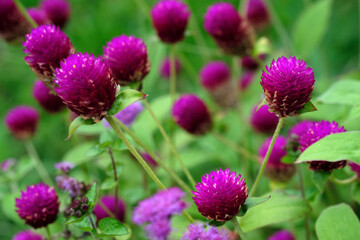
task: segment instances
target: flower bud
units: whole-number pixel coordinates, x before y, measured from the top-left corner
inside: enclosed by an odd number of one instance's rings
[[[247,20],[249,21],[251,25],[257,29],[260,29],[266,26],[270,23],[270,16],[266,5],[264,1],[262,0],[248,0],[245,8],[246,16]]]
[[[37,25],[41,25],[50,24],[51,22],[48,18],[47,14],[46,13],[43,9],[34,8],[31,8],[27,9],[28,14],[30,15],[37,24]]]
[[[37,110],[31,107],[27,106],[17,106],[9,111],[5,117],[5,123],[8,128],[10,131],[14,136],[15,137],[20,140],[26,140],[30,138],[34,135],[37,128],[39,117]]]
[[[238,83],[238,86],[241,91],[245,91],[248,87],[254,80],[255,76],[254,77],[255,73],[251,71],[245,71],[241,76]]]
[[[165,58],[167,59],[164,59],[161,65],[160,72],[161,76],[167,79],[171,78],[170,77],[171,69],[170,59],[169,58]],[[181,64],[179,60],[180,59],[175,59],[175,74],[178,76],[181,70]]]
[[[248,55],[241,58],[241,66],[246,70],[252,71],[256,71],[258,69],[259,65],[258,61],[253,58],[252,56]]]
[[[43,0],[41,4],[41,8],[45,11],[48,17],[52,22],[55,25],[61,28],[63,28],[65,25],[70,15],[70,4],[65,0]]]
[[[252,111],[250,122],[253,129],[258,132],[268,134],[273,134],[275,130],[278,123],[279,119],[274,113],[269,112],[270,108],[266,105],[262,105],[258,110],[258,106],[255,106]]]
[[[36,100],[44,109],[45,110],[50,113],[56,113],[64,109],[66,107],[65,106],[62,101],[58,96],[51,93],[49,88],[47,88],[45,84],[42,82],[38,80],[36,80],[34,84],[33,91],[33,95]]]

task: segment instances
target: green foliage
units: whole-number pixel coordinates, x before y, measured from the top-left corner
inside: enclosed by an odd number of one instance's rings
[[[104,218],[99,221],[98,227],[101,232],[96,235],[100,237],[105,237],[122,236],[128,234],[128,232],[127,228],[116,219],[112,218]]]
[[[76,130],[78,128],[83,125],[91,125],[95,124],[94,120],[92,119],[84,119],[80,116],[78,117],[72,121],[69,127],[68,136],[66,139],[67,140],[71,139],[70,138]]]
[[[335,83],[324,93],[319,97],[317,98],[317,102],[318,101],[329,104],[336,104],[357,105],[360,101],[360,81],[352,80],[343,80]]]
[[[122,91],[117,95],[115,100],[111,108],[109,109],[108,114],[109,116],[114,115],[136,101],[145,99],[146,95],[147,94],[145,94],[133,89],[128,89],[123,91]]]
[[[254,207],[267,201],[272,197],[270,196],[266,197],[251,197],[247,198],[244,204],[242,205],[239,213],[238,216],[244,216],[248,210]]]

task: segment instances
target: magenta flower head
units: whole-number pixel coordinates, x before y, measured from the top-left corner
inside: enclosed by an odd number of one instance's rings
[[[184,37],[184,33],[187,26],[188,20],[190,16],[190,12],[187,6],[182,2],[178,0],[161,0],[152,8],[151,13],[152,21],[153,25],[156,30],[158,35],[162,42],[169,44],[173,44],[181,41]]]
[[[45,11],[48,17],[52,22],[55,25],[61,28],[65,25],[70,15],[71,10],[70,8],[70,4],[65,0],[43,0],[41,4],[41,8]]]
[[[182,128],[186,131],[191,134],[198,135],[202,135],[208,132],[212,127],[212,121],[211,116],[207,107],[203,101],[195,95],[191,94],[185,94],[180,97],[174,104],[172,110],[172,116],[175,122]]]
[[[282,231],[279,231],[274,234],[267,239],[269,240],[295,240],[295,239],[294,235],[290,232],[285,230],[280,230]]]
[[[239,173],[238,177],[236,172],[232,172],[228,169],[224,171],[222,169],[218,169],[202,176],[201,183],[197,183],[195,187],[197,191],[193,192],[194,196],[193,199],[200,213],[205,217],[211,220],[215,220],[219,222],[229,221],[239,213],[241,205],[244,203],[248,196],[248,188],[244,180]]]
[[[0,163],[0,167],[1,171],[5,172],[11,168],[16,162],[16,160],[12,158],[9,158]]]
[[[67,173],[71,170],[69,169],[73,169],[75,167],[74,163],[70,162],[59,162],[55,164],[54,167],[59,170],[60,170],[64,173]]]
[[[60,62],[74,52],[73,46],[66,34],[62,32],[59,28],[53,25],[42,25],[32,30],[31,33],[26,35],[26,40],[23,44],[26,55],[24,59],[30,67],[38,76],[45,84],[49,89],[53,89],[54,85],[52,81],[54,77],[55,69],[60,67]]]
[[[294,57],[284,58],[286,57],[281,57],[276,60],[273,60],[270,67],[266,66],[267,72],[263,71],[260,84],[262,85],[267,103],[272,112],[276,113],[279,117],[294,116],[298,115],[298,111],[302,109],[306,103],[310,101],[315,81],[314,77],[314,73],[312,69],[307,67],[305,62],[302,60],[298,60]]]
[[[309,120],[303,120],[292,127],[289,131],[289,136],[292,138],[296,138],[298,141],[299,136],[301,136],[304,132],[308,130],[308,128],[312,126],[313,124],[313,122]]]
[[[310,146],[321,139],[331,134],[341,133],[347,131],[343,127],[339,127],[338,123],[334,122],[330,122],[322,120],[321,122],[313,122],[311,126],[299,136],[299,143],[300,147],[299,148],[302,153]],[[343,160],[341,161],[332,162],[322,161],[313,161],[309,162],[311,170],[318,171],[326,171],[328,172],[333,170],[342,168],[346,165],[347,161]]]
[[[145,228],[146,234],[148,238],[148,239],[161,240],[167,240],[169,235],[171,232],[171,223],[169,220],[165,219],[159,219],[145,226]]]
[[[116,114],[114,116],[125,125],[128,127],[132,125],[136,119],[138,115],[142,112],[144,108],[142,104],[139,102],[134,102]],[[104,124],[105,127],[110,127],[110,125],[105,119]]]
[[[281,159],[287,155],[286,148],[287,144],[287,140],[285,137],[279,136],[276,140],[272,151],[265,169],[265,174],[271,179],[275,181],[281,182],[285,182],[291,179],[291,178],[295,173],[296,169],[294,164],[288,164],[282,163]],[[262,163],[264,159],[271,142],[271,138],[270,136],[260,148],[259,151],[260,160]]]
[[[254,80],[255,78],[255,73],[252,71],[245,71],[241,76],[239,79],[238,86],[240,90],[245,91]]]
[[[58,96],[51,93],[49,88],[47,88],[45,84],[42,82],[38,80],[36,80],[33,87],[33,95],[36,100],[41,106],[45,110],[50,113],[56,113],[64,109],[66,107],[65,106],[62,101]]]
[[[356,173],[358,178],[360,179],[360,165],[354,162],[349,162],[348,164],[352,171]]]
[[[27,106],[17,106],[9,111],[5,117],[5,123],[8,129],[9,129],[13,136],[20,140],[25,140],[31,138],[35,133],[37,128],[39,117],[37,110],[31,107]]]
[[[42,183],[41,184],[28,186],[26,190],[21,192],[21,197],[16,199],[16,206],[18,209],[16,210],[20,218],[24,219],[27,224],[35,228],[39,228],[47,226],[55,221],[59,210],[59,206],[58,197],[54,189]]]
[[[72,111],[85,119],[92,119],[96,122],[98,122],[105,116],[115,100],[116,88],[116,84],[112,76],[111,71],[104,62],[100,59],[86,53],[76,53],[78,54],[71,55],[62,62],[61,63],[61,68],[56,69],[56,78],[54,81],[56,85],[55,90],[64,103]]]
[[[37,24],[38,25],[50,24],[51,22],[48,18],[47,14],[46,13],[43,9],[34,8],[30,8],[28,9],[27,10],[28,14],[30,15]]]
[[[161,65],[160,72],[161,76],[167,79],[171,78],[170,77],[171,69],[170,60],[169,58],[165,58],[162,63]],[[175,72],[178,76],[181,71],[181,64],[179,60],[180,59],[175,59]]]
[[[237,55],[241,56],[248,55],[251,51],[253,47],[254,43],[254,34],[252,29],[250,25],[239,14],[233,5],[229,3],[221,2],[220,3],[216,3],[208,8],[206,13],[204,17],[204,27],[207,32],[212,36],[217,43],[220,48],[227,54]]]
[[[23,231],[16,234],[13,238],[13,240],[44,240],[43,236],[33,232],[29,230],[25,230],[27,231]]]
[[[115,197],[113,196],[108,195],[100,198],[101,203],[107,207],[116,217],[120,222],[124,222],[125,216],[125,212],[126,208],[125,204],[122,199],[118,199],[117,206],[117,212],[115,212]],[[109,215],[103,208],[100,204],[96,204],[94,208],[93,212],[97,219],[97,221],[99,221],[104,218],[109,217],[111,217]]]
[[[190,224],[188,228],[181,240],[227,240],[231,239],[231,232],[228,230],[224,229],[220,230],[215,227],[209,226],[207,224],[206,228],[202,223],[196,223],[194,224]]]
[[[249,21],[251,25],[258,29],[262,28],[266,26],[270,23],[270,16],[267,7],[264,2],[263,0],[248,0],[245,8],[247,21],[248,20]]]
[[[106,63],[112,71],[114,76],[117,83],[123,85],[127,85],[133,83],[142,81],[150,71],[150,64],[148,59],[147,50],[146,46],[142,39],[131,36],[122,35],[122,36],[113,38],[110,42],[108,42],[106,47],[104,47],[104,59]]]
[[[252,71],[256,71],[258,69],[259,65],[258,61],[251,56],[249,55],[242,57],[241,60],[241,66],[246,70]]]
[[[268,134],[272,134],[276,128],[276,127],[278,123],[279,119],[276,115],[276,114],[269,112],[270,108],[266,105],[262,105],[258,110],[258,106],[255,106],[252,111],[250,122],[253,129],[258,132]]]

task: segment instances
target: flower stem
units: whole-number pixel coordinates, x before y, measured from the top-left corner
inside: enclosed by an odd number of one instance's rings
[[[94,229],[95,229],[97,233],[97,228],[95,223],[94,222],[93,217],[92,219],[91,213],[88,217],[91,225],[93,230]],[[90,234],[91,232],[92,237],[96,240],[97,238],[93,232],[91,230]]]
[[[257,176],[250,192],[249,197],[252,197],[255,192],[263,174],[267,163],[268,161],[276,140],[285,121],[285,117],[280,117],[276,128],[271,141],[268,149],[264,159]]]
[[[144,102],[146,107],[150,113],[160,131],[164,138],[168,144],[171,150],[179,162],[186,176],[193,187],[197,184],[196,183],[186,166],[182,160],[173,144],[159,121],[156,117],[149,104],[145,98]]]
[[[52,238],[50,230],[48,225],[45,227],[48,238],[48,240],[52,240]]]
[[[344,185],[349,184],[353,182],[358,179],[357,175],[356,174],[353,176],[349,178],[341,180],[342,179],[338,179],[333,176],[333,173],[330,177],[330,180],[335,183],[340,185]]]
[[[14,0],[14,2],[17,7],[22,14],[31,26],[31,27],[36,28],[38,26],[36,22],[33,19],[28,13],[26,9],[20,0]]]
[[[302,198],[304,199],[309,207],[310,209],[311,207],[307,200],[305,196],[305,192],[303,178],[301,167],[302,166],[298,165],[297,168],[299,179],[299,185],[301,193]],[[306,240],[310,240],[310,230],[309,215],[307,212],[305,215],[305,220],[304,218],[305,223],[306,235]]]
[[[108,152],[112,163],[114,174],[114,180],[116,183],[114,192],[115,204],[115,216],[117,216],[118,212],[118,179],[117,174],[116,163],[112,152],[110,148],[108,148]]]
[[[230,220],[234,226],[235,229],[238,233],[240,237],[240,240],[246,240],[246,238],[245,234],[242,230],[238,221],[236,217],[234,217]]]
[[[359,14],[358,19],[358,24],[359,30],[358,28],[359,34],[359,44],[358,49],[359,47],[358,52],[358,66],[360,69],[360,0],[358,0],[358,16]]]
[[[171,101],[172,105],[175,101],[176,97],[176,70],[175,49],[175,45],[171,45],[170,48],[170,52],[169,56],[170,62],[170,91]]]
[[[37,152],[31,140],[27,140],[29,141],[25,141],[25,146],[27,150],[28,154],[33,161],[33,162],[38,173],[42,180],[43,181],[47,184],[53,186],[54,186],[54,184],[49,175],[46,169],[41,161]]]

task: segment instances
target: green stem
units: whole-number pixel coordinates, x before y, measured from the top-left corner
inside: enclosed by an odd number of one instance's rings
[[[52,240],[52,238],[50,230],[48,225],[45,227],[47,235],[49,240]]]
[[[169,56],[170,62],[170,93],[172,105],[175,101],[176,97],[176,70],[175,49],[175,45],[171,45],[170,48],[170,52]]]
[[[310,209],[311,207],[307,200],[305,195],[305,191],[303,177],[301,167],[302,166],[298,165],[297,168],[299,179],[299,185],[301,193],[302,198],[304,199],[309,207]],[[310,240],[310,230],[309,215],[307,212],[305,215],[305,220],[304,218],[305,223],[306,235],[306,240]]]
[[[117,174],[116,163],[112,152],[110,148],[108,148],[108,153],[110,157],[112,163],[114,174],[114,180],[116,183],[114,192],[115,204],[115,215],[119,214],[118,213],[118,179]]]
[[[26,9],[20,0],[14,0],[14,2],[17,7],[22,14],[29,23],[31,26],[31,27],[35,28],[39,26],[37,24],[33,19],[28,13]]]
[[[268,161],[276,140],[285,121],[285,117],[280,117],[276,128],[271,141],[268,149],[264,159],[257,176],[250,192],[249,197],[252,197],[253,195],[256,191],[258,185],[264,172],[266,165]]]
[[[93,230],[94,228],[97,233],[97,228],[93,219],[91,215],[91,213],[88,217],[91,225]],[[93,238],[96,240],[97,238],[94,234],[93,232],[90,232]]]
[[[357,175],[356,174],[353,176],[347,179],[343,179],[343,180],[335,178],[333,175],[333,173],[330,177],[330,180],[335,183],[340,185],[344,185],[349,184],[353,182],[358,179]]]
[[[196,183],[186,166],[182,160],[167,134],[159,121],[155,115],[146,99],[144,101],[146,107],[150,113],[160,131],[164,138],[165,139],[174,155],[179,162],[186,176],[193,187],[197,184]]]
[[[240,240],[246,240],[246,238],[245,234],[242,230],[238,221],[236,217],[234,217],[230,220],[234,226],[235,229],[238,233],[240,237]]]
[[[358,0],[358,16],[359,14],[358,19],[359,22],[358,23],[359,26],[357,27],[359,27],[358,32],[359,30],[359,37],[358,35],[359,39],[359,44],[358,49],[359,47],[358,52],[358,64],[360,69],[360,0]]]
[[[43,181],[47,184],[53,186],[54,186],[54,182],[51,179],[46,169],[41,161],[39,156],[31,140],[27,140],[29,141],[25,141],[25,146],[27,150],[28,154],[33,161],[33,162],[38,173],[42,180]]]
[[[110,125],[114,130],[127,147],[128,149],[138,161],[142,166],[148,174],[153,180],[156,183],[158,187],[162,189],[166,189],[166,188],[162,182],[160,181],[156,175],[137,151],[127,139],[121,130],[117,125],[114,120],[114,117],[110,116],[105,116],[106,120],[108,121]]]

